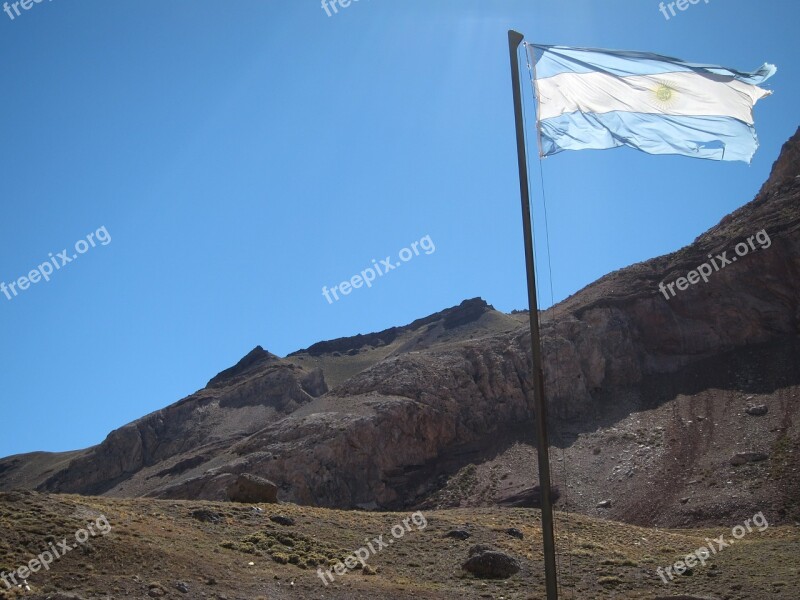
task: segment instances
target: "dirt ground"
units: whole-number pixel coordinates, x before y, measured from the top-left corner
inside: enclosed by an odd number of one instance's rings
[[[14,492],[0,494],[0,521],[4,533],[0,545],[0,568],[6,575],[51,548],[63,551],[63,539],[74,548],[26,580],[29,591],[0,584],[0,599],[23,597],[39,599],[202,598],[225,600],[292,599],[452,598],[537,599],[544,597],[539,514],[537,510],[476,508],[427,511],[418,514],[339,511],[286,504],[249,506],[224,503],[101,498]],[[800,582],[800,528],[793,526],[770,527],[761,533],[755,529],[740,540],[732,540],[730,529],[678,530],[648,529],[561,512],[556,523],[562,597],[583,599],[654,598],[685,595],[734,600],[796,600]],[[487,544],[518,559],[521,571],[503,580],[479,580],[460,569],[474,544]],[[723,534],[735,543],[721,550],[704,564],[666,584],[655,573]],[[375,550],[365,561],[368,565],[322,581],[317,569],[334,563],[370,543]],[[445,535],[456,528],[470,535],[463,541]],[[86,543],[77,543],[75,533],[82,529],[89,535]],[[508,534],[509,527],[522,531],[523,540]],[[383,535],[383,548],[374,540]]]

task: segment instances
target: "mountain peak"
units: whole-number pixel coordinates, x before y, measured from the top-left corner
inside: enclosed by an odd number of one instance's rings
[[[481,298],[477,297],[472,299],[464,300],[460,305],[445,310],[440,313],[444,318],[444,324],[445,329],[451,329],[474,321],[481,317],[484,313],[494,309],[494,307]]]
[[[265,350],[259,345],[252,350],[235,365],[221,372],[209,381],[208,387],[215,387],[225,381],[229,380],[246,372],[256,366],[270,362],[280,360],[277,356]]]

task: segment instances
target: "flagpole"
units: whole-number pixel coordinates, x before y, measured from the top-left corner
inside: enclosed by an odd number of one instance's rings
[[[547,600],[558,600],[557,574],[549,454],[549,439],[547,429],[547,415],[540,338],[540,329],[536,288],[535,268],[532,235],[532,223],[529,198],[527,165],[518,55],[518,48],[525,37],[519,33],[510,29],[508,33],[512,76],[513,97],[516,127],[516,135],[526,263],[532,359],[533,363],[534,403],[537,431],[539,476],[545,573],[546,596]]]

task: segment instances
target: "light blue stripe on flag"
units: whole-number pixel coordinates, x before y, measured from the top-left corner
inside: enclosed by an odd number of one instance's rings
[[[718,117],[667,116],[618,111],[603,114],[575,112],[544,120],[540,124],[542,155],[549,156],[565,150],[602,149],[627,146],[653,154],[676,154],[705,159],[750,162],[758,146],[754,128],[735,119]]]
[[[563,73],[579,73],[604,72],[619,76],[642,75],[653,75],[670,72],[692,72],[727,76],[742,82],[758,86],[777,72],[776,66],[769,64],[765,64],[754,72],[743,72],[714,65],[691,63],[674,58],[651,53],[556,46],[530,44],[526,47],[532,50],[537,79],[542,79]]]

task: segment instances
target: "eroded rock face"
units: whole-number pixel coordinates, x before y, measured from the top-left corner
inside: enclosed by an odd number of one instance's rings
[[[245,383],[229,387],[227,392],[219,400],[219,407],[224,408],[238,408],[263,405],[270,406],[280,413],[289,414],[310,400],[312,396],[306,389],[319,392],[325,388],[324,381],[319,370],[309,373],[298,372],[297,368],[293,365],[280,363],[271,365],[258,374],[253,376]]]

